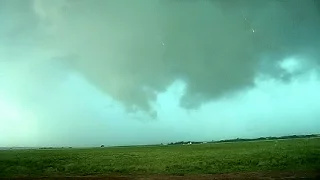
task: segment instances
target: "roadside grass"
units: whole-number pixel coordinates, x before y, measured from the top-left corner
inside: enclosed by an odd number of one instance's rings
[[[294,171],[298,170],[315,171],[320,170],[320,138],[293,139],[273,141],[262,141],[244,142],[204,144],[185,146],[181,145],[163,146],[110,147],[102,148],[74,149],[76,148],[19,150],[8,150],[0,151],[0,177],[31,176],[29,177],[44,176],[74,176],[97,175],[141,175],[164,174],[177,175],[200,174],[210,174],[236,172],[263,171]]]

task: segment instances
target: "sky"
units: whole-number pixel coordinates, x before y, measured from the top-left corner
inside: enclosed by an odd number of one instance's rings
[[[288,1],[268,0],[244,0],[240,1],[206,0],[108,0],[0,0],[0,147],[15,146],[68,146],[81,147],[146,144],[165,143],[176,141],[205,141],[236,138],[252,138],[264,136],[273,136],[320,133],[320,68],[320,3],[314,0],[294,0]]]

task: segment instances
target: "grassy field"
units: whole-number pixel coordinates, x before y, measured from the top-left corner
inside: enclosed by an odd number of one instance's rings
[[[267,171],[286,171],[298,170],[315,171],[320,170],[320,138],[314,138],[312,139],[294,139],[274,141],[241,142],[231,143],[203,144],[198,145],[182,146],[156,146],[134,147],[122,147],[79,149],[67,149],[15,150],[8,150],[0,151],[0,177],[28,176],[32,177],[39,176],[57,176],[112,175],[116,174],[127,175],[139,175],[162,174],[178,175],[199,174],[208,174],[238,172]]]

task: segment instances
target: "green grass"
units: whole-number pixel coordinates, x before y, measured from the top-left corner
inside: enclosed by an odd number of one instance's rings
[[[228,143],[206,144],[186,146],[156,146],[134,147],[90,148],[92,149],[67,149],[27,150],[12,150],[0,151],[0,177],[27,176],[93,175],[128,174],[172,174],[176,175],[195,174],[205,174],[254,171],[271,171],[306,170],[315,171],[320,169],[320,138],[312,139],[295,139],[275,141],[267,141],[245,142]]]

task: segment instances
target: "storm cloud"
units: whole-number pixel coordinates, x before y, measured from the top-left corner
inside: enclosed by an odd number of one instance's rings
[[[18,43],[22,46],[31,46],[35,49],[44,49],[50,52],[51,58],[37,63],[52,66],[52,61],[57,61],[66,68],[80,73],[97,87],[125,105],[130,110],[137,108],[152,112],[151,103],[155,101],[159,92],[165,91],[167,87],[175,81],[180,79],[187,83],[186,92],[181,100],[181,106],[185,108],[195,108],[204,103],[245,88],[252,87],[255,77],[262,72],[272,76],[279,76],[284,73],[277,65],[278,61],[291,55],[312,56],[308,60],[319,64],[319,47],[320,17],[318,4],[311,0],[302,1],[297,0],[287,1],[253,1],[249,0],[243,1],[202,0],[192,1],[168,1],[148,0],[128,1],[122,0],[118,1],[60,0],[56,1],[44,0],[32,1],[1,1],[2,11],[8,11],[7,19],[6,38],[10,38],[10,43]],[[49,76],[48,72],[41,72],[41,67],[33,66],[38,76]],[[31,32],[27,36],[23,35],[27,32]],[[262,56],[266,59],[264,64]]]
[[[320,3],[315,0],[186,0],[25,0],[0,0],[0,97],[4,103],[0,106],[9,110],[2,110],[7,113],[6,117],[12,116],[9,104],[15,104],[13,109],[24,109],[29,119],[38,119],[27,122],[34,127],[61,127],[64,122],[66,130],[58,130],[67,133],[67,127],[79,128],[90,127],[99,129],[103,123],[91,124],[89,120],[102,118],[98,113],[115,107],[123,119],[131,119],[124,113],[147,113],[151,118],[164,117],[163,112],[157,105],[167,91],[181,81],[184,90],[170,99],[176,99],[179,112],[184,110],[187,112],[207,107],[206,104],[223,102],[226,98],[233,97],[243,103],[244,101],[237,99],[239,95],[257,91],[263,81],[276,81],[276,86],[291,87],[296,82],[313,73],[318,74],[320,59]],[[222,117],[217,110],[228,106],[216,106],[215,117]],[[58,133],[48,131],[48,137]],[[316,75],[312,82],[318,82],[318,76]],[[309,112],[310,117],[314,123],[314,115]],[[302,90],[289,97],[296,97]],[[274,109],[266,112],[278,111]],[[318,87],[316,84],[309,87]],[[303,103],[296,106],[301,107]]]

